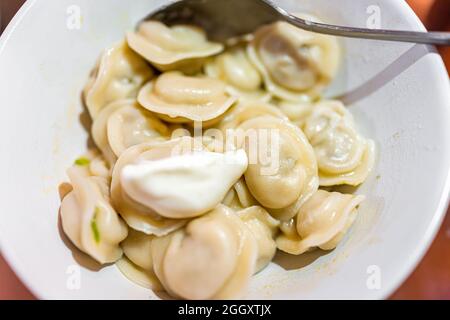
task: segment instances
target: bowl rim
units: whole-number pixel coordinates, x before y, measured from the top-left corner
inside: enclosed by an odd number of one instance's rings
[[[420,244],[410,254],[408,260],[396,268],[394,275],[384,283],[383,287],[379,292],[377,299],[385,299],[390,297],[405,281],[409,277],[419,264],[427,253],[439,230],[446,215],[447,210],[450,205],[450,163],[448,163],[447,175],[445,179],[445,183],[440,196],[437,208],[428,224],[427,230],[421,237]],[[16,275],[26,288],[38,299],[47,299],[48,294],[34,284],[33,278],[26,271],[26,267],[11,247],[7,245],[7,240],[0,235],[0,253]],[[26,0],[5,29],[0,37],[0,57],[7,44],[9,39],[28,12],[38,0]],[[391,3],[405,19],[409,20],[420,31],[427,31],[422,22],[408,4],[403,1],[393,1]],[[444,74],[448,77],[442,58],[439,55],[441,65],[437,71]],[[450,117],[447,122],[450,124]]]

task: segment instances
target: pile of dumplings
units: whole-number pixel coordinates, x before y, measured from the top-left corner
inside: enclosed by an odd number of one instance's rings
[[[126,40],[106,50],[97,62],[84,89],[85,104],[93,121],[91,133],[97,148],[78,158],[68,172],[72,190],[63,197],[60,209],[63,229],[74,245],[101,264],[115,263],[125,276],[136,283],[154,290],[164,290],[173,297],[185,299],[227,299],[243,297],[253,274],[263,270],[273,258],[277,249],[293,255],[298,255],[314,249],[330,250],[335,248],[353,223],[363,196],[333,192],[331,187],[341,185],[359,186],[367,178],[374,164],[374,143],[359,134],[352,115],[340,101],[320,99],[321,94],[337,73],[340,61],[340,48],[334,37],[306,32],[284,22],[279,22],[264,26],[250,35],[222,44],[209,41],[204,31],[196,27],[184,25],[168,26],[156,21],[148,21],[141,24],[138,30],[127,35]],[[172,149],[182,147],[193,152],[195,148],[222,153],[224,142],[205,135],[194,135],[194,128],[200,122],[204,130],[212,128],[222,131],[277,129],[279,144],[279,167],[275,175],[261,175],[262,163],[249,163],[243,174],[216,183],[226,189],[225,196],[215,199],[212,208],[205,212],[180,212],[156,211],[144,202],[129,195],[120,177],[126,166],[144,161],[170,158]],[[247,144],[234,146],[249,152]]]

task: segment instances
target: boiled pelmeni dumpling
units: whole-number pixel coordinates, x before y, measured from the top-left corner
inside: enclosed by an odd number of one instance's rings
[[[353,170],[340,174],[336,174],[332,172],[328,172],[325,170],[321,170],[319,174],[321,186],[328,186],[341,185],[343,184],[355,186],[359,185],[365,181],[372,170],[374,166],[375,162],[375,154],[376,150],[375,143],[371,140],[365,139],[363,143],[364,145],[364,151],[361,158],[358,166]]]
[[[121,272],[131,281],[141,286],[155,290],[159,290],[162,288],[160,283],[153,271],[153,263],[151,250],[151,246],[154,236],[146,234],[130,229],[127,237],[121,244],[124,255],[116,264]]]
[[[129,99],[119,100],[110,104],[101,110],[98,115],[94,120],[92,125],[91,130],[92,137],[96,145],[100,150],[107,161],[111,166],[114,164],[117,159],[117,156],[112,149],[109,142],[108,137],[108,128],[107,124],[110,117],[113,112],[127,105],[135,103],[135,100]]]
[[[63,230],[70,239],[77,247],[102,264],[114,262],[122,256],[122,251],[119,244],[127,236],[128,230],[126,226],[109,202],[109,191],[107,179],[99,177],[87,176],[83,170],[75,166],[67,171],[73,190],[66,195],[62,201],[61,206],[61,217]]]
[[[155,139],[164,139],[169,137],[169,128],[157,117],[137,104],[126,106],[115,111],[108,120],[108,139],[112,149],[117,156],[119,156],[127,149],[132,146],[142,143],[151,141]]]
[[[179,72],[166,72],[159,76],[156,80],[149,83],[143,87],[139,93],[138,98],[139,103],[145,108],[156,113],[165,121],[177,123],[204,122],[214,120],[220,120],[220,118],[233,104],[236,100],[236,97],[232,96],[226,92],[226,86],[224,82],[216,79],[185,76]]]
[[[153,271],[152,248],[151,248],[154,237],[141,232],[130,229],[128,233],[128,237],[120,244],[123,250],[124,257],[115,263],[123,275],[131,281],[145,288],[161,291],[162,287],[161,284]]]
[[[92,135],[96,144],[110,164],[114,164],[118,157],[128,148],[135,145],[160,139],[167,139],[170,133],[168,127],[163,123],[156,116],[144,109],[134,100],[130,99],[115,101],[103,109],[95,119],[92,126]]]
[[[357,208],[364,199],[364,196],[338,193],[319,190],[307,201],[303,205],[292,224],[280,230],[285,231],[276,239],[277,247],[281,250],[291,254],[298,255],[303,253],[311,249],[318,247],[324,250],[330,250],[336,247],[354,221],[357,213]]]
[[[248,47],[249,56],[262,74],[264,78],[266,89],[275,96],[287,100],[294,101],[309,100],[318,96],[335,75],[339,66],[340,52],[337,40],[333,37],[305,31],[285,22],[277,22],[260,28],[254,35],[254,39]],[[307,15],[308,20],[318,20]]]
[[[341,184],[358,185],[366,179],[374,164],[374,143],[370,140],[363,138],[356,130],[353,117],[340,101],[324,101],[314,105],[311,114],[306,118],[303,128],[306,135],[314,148],[318,164],[319,170],[320,185],[325,186],[339,185]]]
[[[140,267],[147,270],[153,270],[153,264],[151,250],[151,244],[155,236],[146,234],[132,229],[130,229],[127,237],[121,244],[124,253],[130,261]]]
[[[160,282],[152,270],[143,269],[134,263],[129,259],[125,256],[124,256],[116,262],[116,265],[119,270],[127,279],[136,284],[142,287],[155,291],[159,291],[164,290]]]
[[[225,52],[209,60],[205,65],[205,73],[210,77],[220,79],[228,84],[227,90],[232,94],[238,96],[242,100],[259,100],[266,101],[270,100],[270,94],[264,91],[262,87],[263,81],[261,75],[254,65],[251,63],[244,46],[238,46],[229,49]]]
[[[160,22],[154,21],[147,21],[141,23],[136,33],[129,33],[127,36],[128,43],[133,50],[137,52],[161,71],[176,70],[182,70],[186,72],[193,72],[201,68],[202,59],[220,52],[223,50],[223,45],[218,43],[209,42],[204,31],[194,26],[180,25],[169,27]]]
[[[123,99],[131,98],[135,98],[143,84],[152,78],[153,72],[149,65],[141,57],[131,50],[125,42],[122,42],[105,51],[100,60],[96,68],[92,73],[90,78],[84,90],[84,96],[86,105],[92,118],[95,119],[101,110],[112,102]]]
[[[238,215],[250,230],[257,241],[258,253],[255,272],[259,272],[267,266],[273,258],[276,252],[277,247],[275,241],[275,237],[277,233],[280,222],[272,217],[266,210],[259,206],[252,206],[237,212]]]
[[[332,129],[341,122],[343,122],[348,126],[354,127],[355,123],[352,114],[346,109],[342,102],[335,100],[322,100],[311,106],[304,122],[303,130],[308,137],[312,139],[324,132]]]
[[[249,165],[245,175],[245,180],[250,191],[257,201],[265,207],[279,219],[288,220],[297,213],[287,209],[297,204],[314,192],[317,184],[317,164],[313,149],[300,129],[285,120],[269,116],[263,116],[246,121],[238,128],[246,138],[245,146],[249,160]]]
[[[108,138],[111,148],[116,155],[119,156],[127,149],[132,146],[142,143],[153,141],[159,139],[163,140],[169,137],[169,128],[157,117],[150,112],[135,103],[125,106],[113,112],[109,118],[107,125]]]
[[[224,205],[220,205],[207,214],[190,222],[185,228],[161,238],[154,239],[152,243],[152,249],[154,268],[156,274],[165,288],[172,296],[187,299],[226,299],[239,298],[246,288],[251,276],[255,270],[255,264],[257,257],[257,243],[252,233],[234,211]]]

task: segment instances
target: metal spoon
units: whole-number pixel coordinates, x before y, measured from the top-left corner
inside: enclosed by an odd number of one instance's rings
[[[169,25],[184,23],[197,25],[205,29],[210,39],[215,41],[224,42],[228,39],[253,32],[262,25],[283,20],[305,30],[330,35],[357,38],[391,41],[443,45],[450,46],[450,32],[420,32],[388,30],[357,28],[331,25],[313,22],[302,19],[290,14],[269,0],[181,0],[163,7],[147,16],[144,20],[157,20]]]

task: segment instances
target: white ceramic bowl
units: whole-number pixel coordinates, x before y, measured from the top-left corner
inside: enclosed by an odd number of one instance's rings
[[[77,299],[81,298],[144,299],[156,297],[151,291],[138,287],[123,277],[113,264],[97,272],[88,267],[78,268],[76,263],[84,258],[64,243],[58,230],[58,184],[66,179],[65,170],[86,148],[87,134],[82,124],[80,92],[89,72],[101,50],[124,37],[125,31],[131,29],[137,20],[167,1],[161,0],[61,0],[55,1],[29,0],[16,16],[0,40],[0,88],[1,184],[0,234],[2,252],[26,285],[40,298]],[[313,253],[297,258],[289,258],[280,254],[268,268],[254,277],[247,298],[307,299],[318,298],[385,298],[400,285],[422,257],[437,231],[446,208],[450,186],[450,103],[449,82],[442,61],[432,48],[417,45],[355,40],[342,40],[345,56],[342,72],[329,91],[328,96],[343,94],[362,131],[377,142],[378,160],[370,179],[357,191],[368,196],[350,233],[336,250],[324,255]],[[308,11],[338,24],[364,27],[369,19],[379,11],[382,27],[423,31],[423,26],[403,0],[378,0],[375,8],[373,0],[301,0],[279,0],[279,4],[291,11]],[[70,19],[80,9],[82,29],[71,29]]]

